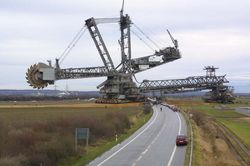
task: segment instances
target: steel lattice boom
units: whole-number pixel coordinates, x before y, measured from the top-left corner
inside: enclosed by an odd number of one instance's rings
[[[207,71],[205,76],[199,76],[189,77],[185,79],[181,79],[161,80],[152,80],[154,81],[145,80],[140,84],[139,89],[140,87],[140,92],[145,93],[151,92],[154,91],[158,91],[162,92],[166,94],[177,93],[195,91],[207,90],[211,90],[212,91],[206,93],[203,99],[208,102],[216,102],[229,103],[233,102],[234,99],[233,90],[228,86],[224,84],[229,82],[225,77],[225,75],[221,76],[216,76],[215,72],[216,68],[212,66],[208,66],[203,69]]]
[[[181,79],[163,80],[156,80],[152,81],[144,80],[139,87],[141,91],[142,92],[146,92],[163,90],[165,92],[180,92],[187,91],[192,89],[194,90],[211,89],[217,86],[220,86],[224,84],[222,83],[228,83],[228,80],[224,77],[226,76],[196,76],[194,77],[189,77],[185,79]]]
[[[57,78],[56,78],[57,80],[64,79],[76,79],[83,78],[96,77],[100,77],[109,76],[110,74],[105,66],[103,67],[96,67],[78,68],[71,68],[61,69],[57,70],[56,74]]]

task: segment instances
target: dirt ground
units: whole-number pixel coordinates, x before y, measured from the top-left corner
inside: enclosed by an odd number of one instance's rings
[[[61,107],[68,108],[66,107],[75,108],[94,108],[114,108],[125,107],[138,106],[142,103],[134,103],[116,104],[99,104],[91,102],[81,102],[83,103],[77,102],[66,102],[68,101],[62,102],[55,102],[57,101],[51,102],[46,102],[42,101],[44,102],[20,102],[9,104],[11,103],[2,103],[0,104],[0,108],[32,108],[37,107],[35,108],[53,107]]]
[[[210,123],[206,125],[206,129],[205,129],[201,127],[197,128],[200,135],[200,140],[199,140],[202,152],[202,156],[203,160],[202,161],[202,165],[207,166],[241,166],[241,165],[238,161],[235,154],[234,153],[230,148],[223,138],[222,134],[218,132],[214,125]]]
[[[238,119],[248,122],[250,122],[250,117],[243,117]]]

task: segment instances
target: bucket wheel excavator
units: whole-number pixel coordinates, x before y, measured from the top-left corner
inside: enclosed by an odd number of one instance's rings
[[[114,18],[90,18],[86,20],[84,26],[75,37],[68,47],[64,51],[60,58],[56,59],[55,65],[52,65],[50,60],[47,64],[40,62],[29,67],[26,74],[27,81],[32,88],[42,89],[54,83],[58,80],[67,79],[78,79],[94,77],[107,77],[107,80],[97,86],[103,98],[96,101],[100,103],[117,103],[122,102],[137,101],[141,100],[143,95],[141,95],[144,90],[141,84],[139,88],[133,80],[133,77],[138,73],[176,60],[181,58],[181,54],[178,48],[178,42],[172,36],[168,30],[168,33],[174,46],[170,47],[161,48],[146,35],[134,22],[133,23],[128,15],[123,13],[124,4],[123,0],[122,8],[120,12],[120,17]],[[103,66],[75,68],[61,68],[60,65],[85,32],[88,31],[103,62]],[[102,24],[108,24],[110,23],[117,23],[120,28],[120,38],[119,42],[121,53],[121,62],[116,67],[114,64],[97,25]],[[151,42],[154,46],[158,48],[157,50],[153,49],[152,55],[136,58],[132,58],[131,43],[131,33],[135,34],[141,40],[143,39],[131,29],[132,26],[138,30],[138,32]]]
[[[93,77],[107,77],[107,80],[96,87],[100,88],[100,92],[104,97],[98,101],[101,102],[115,103],[121,100],[130,101],[138,100],[141,98],[140,91],[136,84],[133,80],[133,76],[138,73],[152,68],[181,58],[181,55],[178,48],[177,40],[173,39],[170,33],[169,33],[175,47],[167,47],[157,50],[151,55],[133,59],[131,55],[131,26],[133,25],[139,29],[143,33],[140,28],[133,23],[128,15],[123,15],[123,6],[119,18],[90,18],[85,21],[85,25],[74,39],[76,40],[72,42],[74,46],[83,33],[88,30],[93,40],[95,45],[104,65],[105,66],[76,68],[68,68],[64,69],[60,68],[60,64],[64,57],[56,59],[55,67],[50,64],[40,63],[31,65],[26,74],[26,78],[31,87],[39,89],[42,89],[46,87],[50,84],[54,84],[55,81],[65,79],[77,79]],[[120,30],[121,34],[119,42],[121,53],[121,61],[119,65],[115,66],[103,39],[98,27],[99,24],[106,24],[108,23],[116,23],[120,25]],[[65,52],[65,56],[73,48],[69,46]],[[159,60],[151,60],[156,58]]]

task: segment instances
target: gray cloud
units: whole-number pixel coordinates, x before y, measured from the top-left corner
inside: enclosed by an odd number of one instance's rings
[[[230,80],[235,87],[241,91],[245,90],[249,92],[250,88],[249,82],[250,60],[249,51],[250,53],[250,21],[250,2],[246,0],[231,1],[223,0],[213,2],[206,0],[192,0],[188,1],[180,0],[172,0],[168,1],[164,0],[147,1],[141,0],[126,0],[125,11],[130,15],[134,22],[157,42],[162,47],[168,46],[172,44],[166,32],[166,28],[170,29],[175,37],[179,40],[180,45],[180,49],[183,55],[182,59],[136,75],[140,81],[144,79],[181,78],[193,75],[200,75],[205,73],[202,69],[204,65],[214,65],[220,67],[218,74],[223,74],[227,73]],[[0,88],[29,88],[24,79],[24,75],[27,68],[32,64],[40,61],[45,62],[49,59],[53,59],[60,56],[60,55],[69,42],[84,23],[84,20],[90,17],[118,17],[121,5],[121,1],[109,0],[102,1],[92,0],[74,0],[70,1],[66,0],[54,0],[56,1],[42,0],[35,1],[29,0],[12,0],[2,1],[0,7],[1,33],[0,44],[0,73],[5,79],[0,81]],[[86,33],[62,65],[64,67],[97,66],[103,64],[88,33]],[[117,65],[120,59],[120,53],[117,40],[119,39],[119,27],[114,25],[106,25],[100,27],[101,31],[114,60]],[[67,80],[71,90],[93,90],[95,86],[102,82],[106,78],[97,78],[95,79],[73,80]],[[137,39],[133,35],[133,57],[138,57],[148,55],[154,53],[146,47]],[[65,81],[57,81],[58,86],[64,89]],[[7,71],[13,74],[6,74]]]

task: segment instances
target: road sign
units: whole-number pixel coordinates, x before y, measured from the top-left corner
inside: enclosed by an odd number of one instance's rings
[[[88,139],[89,137],[89,128],[76,128],[76,136],[78,140],[83,139]]]
[[[89,128],[76,128],[75,131],[75,149],[77,152],[78,140],[86,139],[86,145],[88,148],[89,136]]]

